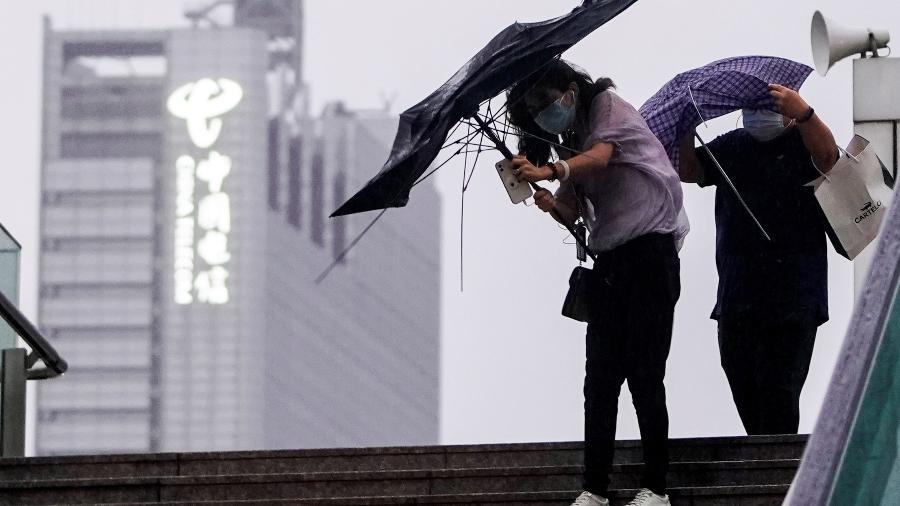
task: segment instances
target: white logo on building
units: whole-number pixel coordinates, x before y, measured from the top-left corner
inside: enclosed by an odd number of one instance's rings
[[[176,161],[176,212],[174,261],[175,303],[185,305],[197,301],[210,304],[225,304],[229,299],[227,263],[232,259],[227,244],[231,228],[230,198],[223,190],[223,185],[232,168],[232,159],[216,150],[209,150],[200,161],[189,154],[180,155]],[[169,96],[167,107],[173,115],[186,121],[188,134],[194,147],[206,150],[216,144],[224,125],[222,116],[236,107],[243,97],[243,91],[237,83],[227,79],[202,79],[179,87]],[[206,185],[206,191],[198,198],[198,180]],[[200,228],[200,238],[195,234],[196,228]]]
[[[215,81],[211,79],[201,79],[195,82],[187,84],[176,89],[170,96],[167,103],[168,110],[176,117],[186,120],[189,135],[194,145],[200,148],[208,148],[214,144],[220,135],[223,125],[221,117],[236,107],[243,97],[243,90],[236,82],[226,79]]]

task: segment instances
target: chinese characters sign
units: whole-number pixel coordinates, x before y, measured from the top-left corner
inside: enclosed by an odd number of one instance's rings
[[[175,303],[184,305],[196,302],[211,304],[223,304],[229,301],[228,266],[231,256],[228,247],[231,219],[229,196],[224,190],[224,183],[231,171],[232,159],[214,148],[225,124],[222,117],[238,105],[243,96],[242,87],[229,79],[202,79],[180,87],[169,96],[167,106],[170,113],[186,122],[188,136],[199,153],[186,153],[179,156],[175,162],[176,180],[176,203],[174,269]]]

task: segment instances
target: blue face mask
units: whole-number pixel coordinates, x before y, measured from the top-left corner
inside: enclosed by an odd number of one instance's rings
[[[773,140],[783,134],[787,127],[784,124],[784,119],[782,115],[768,110],[752,110],[746,109],[742,111],[743,113],[743,124],[748,133],[758,141],[765,142]]]
[[[535,121],[539,127],[550,134],[559,135],[570,128],[574,122],[576,110],[573,98],[573,104],[569,106],[563,105],[562,101],[565,96],[565,94],[560,98],[552,103],[535,116]]]

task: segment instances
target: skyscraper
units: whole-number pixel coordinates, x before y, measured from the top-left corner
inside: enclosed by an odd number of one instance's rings
[[[367,179],[387,157],[398,120],[384,111],[351,111],[334,103],[318,119],[308,116],[301,70],[301,3],[263,0],[234,2],[234,26],[204,27],[201,9],[194,11],[196,27],[161,31],[54,31],[47,20],[45,36],[40,298],[40,327],[71,364],[66,377],[42,386],[38,396],[37,452],[46,454],[306,447],[437,443],[438,434],[440,279],[439,234],[440,201],[428,183],[419,186],[413,209],[388,214],[321,284],[312,281],[368,222],[369,215],[331,220],[326,216]]]

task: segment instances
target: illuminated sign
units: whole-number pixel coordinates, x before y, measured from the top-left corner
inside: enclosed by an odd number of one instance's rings
[[[194,303],[225,304],[229,299],[227,263],[232,259],[228,247],[228,236],[231,230],[230,201],[223,184],[233,168],[230,157],[212,148],[218,139],[224,126],[223,116],[239,104],[243,96],[242,87],[229,79],[202,79],[180,87],[169,96],[167,106],[170,113],[186,121],[188,134],[194,146],[205,151],[199,160],[190,154],[181,154],[176,161],[176,206],[174,263],[175,303],[184,305]],[[195,233],[199,227],[199,236]]]

